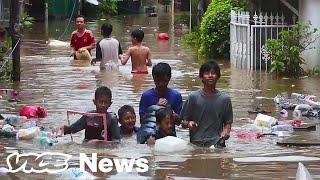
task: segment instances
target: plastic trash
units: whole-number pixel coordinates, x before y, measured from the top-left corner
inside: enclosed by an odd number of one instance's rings
[[[296,93],[292,93],[291,95],[291,99],[293,99],[299,102],[300,103],[304,103],[304,101],[306,96],[302,94]]]
[[[4,167],[0,167],[0,175],[3,175],[8,173],[9,171],[10,170]]]
[[[258,138],[263,136],[263,133],[261,132],[254,132],[244,131],[240,131],[242,132],[237,132],[236,134],[237,138],[242,139],[253,139]]]
[[[276,119],[273,117],[267,115],[261,114],[259,113],[256,118],[254,122],[257,125],[261,127],[267,127],[269,128],[277,123],[277,119]]]
[[[276,125],[271,128],[272,132],[283,131],[293,132],[293,126],[288,124],[283,124],[285,125]]]
[[[310,174],[306,167],[301,163],[299,161],[298,166],[298,167],[296,175],[296,180],[313,180],[313,179]]]
[[[254,124],[247,124],[245,125],[240,127],[240,128],[242,131],[257,132],[271,132],[271,129],[266,127],[259,127],[258,125]]]
[[[11,132],[5,131],[1,129],[0,130],[0,137],[5,138],[15,138],[16,140],[17,136],[17,132]]]
[[[280,116],[280,117],[285,118],[289,117],[288,116],[288,111],[284,109],[283,109],[279,112]]]
[[[46,116],[46,112],[44,108],[39,106],[33,106],[25,105],[27,106],[23,106],[20,110],[20,116],[25,116],[29,119],[30,118],[45,118]]]
[[[39,134],[39,136],[34,138],[34,140],[35,144],[41,147],[45,147],[54,145],[54,144],[59,142],[53,137],[52,133],[44,131],[41,131]]]
[[[314,108],[320,109],[320,102],[317,97],[313,95],[310,95],[306,97],[305,100],[306,104],[308,104]]]
[[[287,120],[279,121],[278,120],[277,125],[287,125],[285,124],[290,125],[294,127],[300,127],[302,122],[300,119],[295,119],[293,120]]]
[[[36,122],[38,121],[32,120],[26,122],[21,126],[25,129],[33,127],[36,127],[38,123]]]
[[[20,129],[18,132],[18,139],[21,140],[30,140],[34,138],[39,136],[40,132],[40,128],[38,127],[33,127],[25,129]]]
[[[19,126],[20,126],[27,121],[27,118],[24,116],[19,116],[8,114],[2,114],[2,116],[6,122],[6,123],[16,127]]]
[[[70,168],[64,171],[63,172],[60,177],[60,179],[77,180],[87,180],[96,179],[96,177],[85,171],[80,170],[82,169],[76,168]]]
[[[8,124],[5,124],[2,128],[3,131],[8,132],[13,132],[14,131],[14,127]]]
[[[168,153],[172,152],[183,151],[187,149],[188,147],[188,142],[179,138],[171,136],[169,136],[156,140],[155,145],[155,151],[159,152]]]

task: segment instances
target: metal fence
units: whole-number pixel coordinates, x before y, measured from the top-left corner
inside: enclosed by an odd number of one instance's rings
[[[279,32],[290,29],[293,25],[288,25],[285,21],[285,16],[282,14],[280,17],[277,13],[275,16],[271,13],[259,14],[259,17],[256,13],[251,17],[248,12],[239,12],[231,11],[230,34],[230,60],[232,65],[239,68],[243,68],[257,70],[261,70],[263,69],[268,70],[272,61],[270,55],[266,50],[265,45],[266,41],[270,39],[279,39]],[[293,24],[297,21],[295,16],[292,17]]]

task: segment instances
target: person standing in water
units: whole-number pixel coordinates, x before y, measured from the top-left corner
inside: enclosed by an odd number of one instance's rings
[[[103,39],[98,42],[96,47],[96,61],[101,61],[100,66],[100,70],[118,70],[118,62],[122,53],[122,50],[119,42],[117,39],[110,37],[113,28],[111,24],[107,23],[106,23],[101,26],[101,34],[103,35]]]
[[[152,66],[150,49],[147,47],[142,45],[142,41],[144,37],[144,33],[141,29],[136,29],[131,33],[132,43],[133,47],[130,47],[127,51],[125,55],[121,58],[121,61],[122,65],[125,65],[131,56],[132,67],[132,69],[131,73],[136,74],[148,74],[147,66]]]
[[[71,56],[73,56],[75,60],[77,59],[76,56],[76,52],[80,50],[82,52],[86,50],[91,54],[91,50],[95,48],[95,42],[96,44],[95,38],[91,30],[86,29],[85,22],[85,20],[83,16],[78,16],[76,19],[77,30],[73,31],[71,36],[70,45],[72,49]]]

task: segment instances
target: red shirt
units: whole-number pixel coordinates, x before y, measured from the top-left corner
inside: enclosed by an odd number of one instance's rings
[[[92,31],[85,29],[85,30],[84,34],[80,37],[78,36],[78,32],[77,30],[73,32],[71,36],[71,40],[70,44],[76,51],[81,48],[86,46],[95,45],[95,37],[93,35]],[[89,51],[91,54],[90,50]]]

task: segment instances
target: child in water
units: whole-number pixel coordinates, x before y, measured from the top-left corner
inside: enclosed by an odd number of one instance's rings
[[[107,133],[108,141],[120,141],[120,133],[118,125],[118,121],[117,117],[115,113],[107,112],[108,108],[110,107],[112,103],[111,98],[112,100],[112,95],[111,90],[107,87],[98,87],[95,92],[95,98],[93,101],[97,109],[89,113],[106,113],[107,117]],[[104,131],[103,133],[104,127],[103,122],[100,117],[93,117],[91,118],[85,115],[78,120],[70,126],[63,126],[56,130],[55,129],[55,133],[59,136],[78,132],[85,129],[85,140],[93,142],[97,140],[104,140]]]
[[[120,134],[123,135],[131,135],[134,133],[138,132],[139,128],[135,126],[136,120],[136,115],[133,107],[128,105],[123,105],[118,111],[119,123],[121,124],[120,129]]]
[[[171,108],[165,107],[166,108],[162,108],[156,111],[156,121],[157,125],[156,134],[155,133],[154,137],[150,136],[147,141],[147,144],[150,145],[155,144],[155,140],[163,138],[167,136],[176,136],[174,132],[173,131],[174,122],[172,122],[172,120],[173,112]]]
[[[126,55],[122,57],[121,61],[122,65],[125,65],[131,56],[132,67],[132,69],[131,73],[138,74],[148,74],[147,66],[152,66],[150,49],[147,47],[142,45],[142,41],[144,37],[144,33],[142,30],[136,29],[131,33],[132,43],[133,47],[131,47],[127,50]]]

